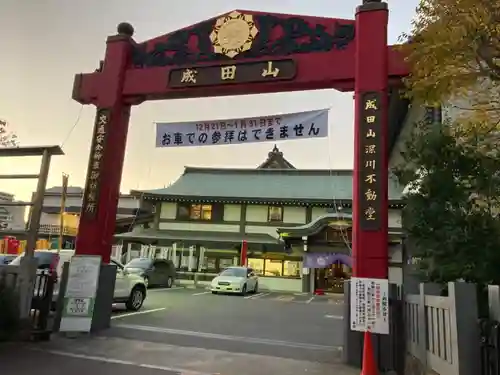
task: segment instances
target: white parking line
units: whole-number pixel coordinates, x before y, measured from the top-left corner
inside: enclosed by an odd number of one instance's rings
[[[277,297],[276,296],[275,300],[283,302],[291,302],[296,298],[292,295],[282,295]]]
[[[151,313],[165,310],[168,308],[164,307],[163,308],[159,308],[147,310],[145,310],[134,312],[117,315],[111,317],[112,321],[114,319],[118,319],[126,317]]]
[[[330,346],[308,343],[295,342],[269,339],[265,338],[247,337],[227,335],[213,333],[193,331],[181,330],[159,327],[125,324],[120,324],[115,326],[118,328],[142,331],[184,336],[188,336],[209,339],[232,341],[249,343],[254,344],[258,344],[297,348],[312,350],[330,351],[335,350],[342,350],[342,347],[338,346]]]
[[[33,350],[61,356],[98,362],[128,366],[151,369],[167,372],[183,374],[196,375],[211,375],[209,374],[191,370],[175,368],[171,367],[154,365],[123,360],[105,357],[93,356],[62,351],[54,350],[45,350],[41,348],[30,348],[30,350]]]
[[[339,320],[343,320],[343,316],[337,315],[326,315],[323,317],[327,318]]]
[[[304,302],[307,304],[312,303],[310,302],[314,300],[314,295],[312,296],[306,301]]]
[[[246,299],[258,299],[265,296],[272,294],[270,293],[257,293],[257,294],[244,297]]]
[[[173,287],[171,288],[160,288],[148,289],[148,293],[155,292],[169,291],[181,289],[186,289],[182,287]]]
[[[208,294],[212,292],[210,291],[204,291],[206,292],[195,293],[191,295],[193,296],[198,296]]]

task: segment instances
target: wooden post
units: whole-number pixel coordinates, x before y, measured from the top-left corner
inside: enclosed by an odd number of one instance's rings
[[[61,197],[60,218],[60,224],[59,241],[58,252],[63,248],[64,230],[64,219],[66,203],[69,175],[68,175],[64,173],[62,175],[62,190]]]

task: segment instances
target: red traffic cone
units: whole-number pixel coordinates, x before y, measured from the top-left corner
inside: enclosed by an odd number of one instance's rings
[[[362,368],[361,375],[378,375],[377,365],[375,361],[374,353],[372,343],[372,338],[370,332],[366,331],[364,335],[363,357],[362,360]]]

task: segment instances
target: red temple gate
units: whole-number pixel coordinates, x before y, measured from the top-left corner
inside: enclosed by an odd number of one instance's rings
[[[355,20],[264,13],[251,11],[235,11],[141,43],[136,43],[132,38],[134,30],[130,24],[123,23],[118,26],[118,34],[108,37],[105,58],[94,73],[76,75],[72,98],[83,104],[94,104],[97,109],[81,218],[76,245],[77,254],[101,255],[104,263],[109,262],[113,237],[131,107],[148,100],[156,100],[267,93],[331,88],[355,92],[355,148],[353,220],[353,275],[360,277],[387,278],[388,274],[388,212],[387,205],[388,171],[387,136],[388,128],[388,85],[397,85],[408,72],[402,57],[392,48],[387,46],[388,7],[384,2],[364,0],[357,10]]]

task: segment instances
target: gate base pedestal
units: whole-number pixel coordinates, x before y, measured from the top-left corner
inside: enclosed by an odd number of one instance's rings
[[[111,320],[113,300],[116,280],[117,266],[110,264],[101,264],[98,286],[97,290],[93,316],[91,326],[91,332],[98,332],[111,327]]]

